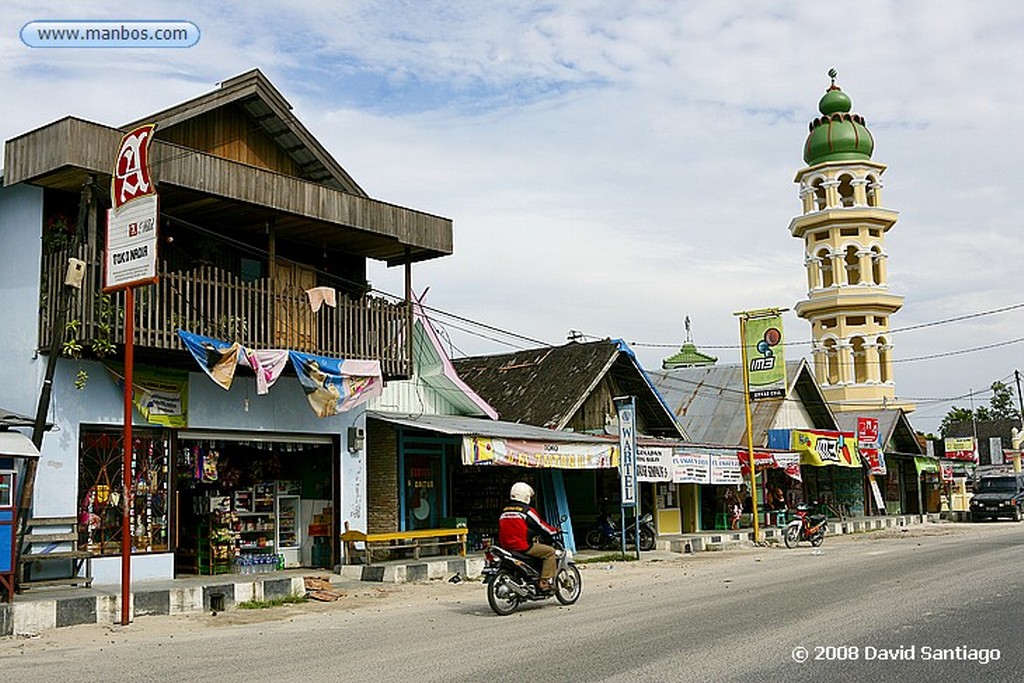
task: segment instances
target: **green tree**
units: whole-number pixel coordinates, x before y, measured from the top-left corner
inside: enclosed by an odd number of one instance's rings
[[[993,392],[993,396],[990,401],[991,415],[991,419],[1020,419],[1020,413],[1018,408],[1014,404],[1013,393],[1009,385],[997,381],[992,384],[991,388]]]
[[[992,397],[989,402],[989,406],[980,406],[974,410],[954,406],[943,419],[940,425],[940,434],[944,437],[948,436],[952,426],[957,423],[1003,419],[1020,419],[1020,412],[1014,404],[1013,392],[1010,386],[1002,382],[996,381],[991,384]]]

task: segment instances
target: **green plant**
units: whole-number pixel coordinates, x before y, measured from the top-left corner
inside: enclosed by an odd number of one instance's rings
[[[619,561],[636,561],[636,557],[635,554],[628,554],[624,556],[620,553],[613,553],[593,557],[583,558],[577,556],[575,560],[577,564],[605,563]]]
[[[238,609],[265,609],[282,606],[286,604],[299,604],[307,602],[308,598],[303,594],[291,594],[281,598],[276,598],[268,600],[249,600],[237,604]]]

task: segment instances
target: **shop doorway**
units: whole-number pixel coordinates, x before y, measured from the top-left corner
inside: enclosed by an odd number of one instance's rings
[[[279,435],[272,440],[252,436],[214,437],[185,433],[178,437],[175,454],[176,574],[261,573],[295,566],[332,567],[336,561],[334,540],[338,535],[334,518],[339,487],[335,444],[330,437],[291,436]]]

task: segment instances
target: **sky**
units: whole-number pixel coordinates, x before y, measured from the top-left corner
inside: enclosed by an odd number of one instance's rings
[[[1012,383],[1024,348],[1024,294],[1021,290],[1024,147],[1019,120],[1024,108],[1024,4],[979,0],[749,3],[724,0],[533,2],[389,1],[319,2],[67,2],[7,0],[0,15],[0,139],[5,140],[69,114],[115,126],[216,89],[218,82],[257,67],[280,89],[297,116],[371,197],[453,219],[454,255],[414,266],[414,287],[430,307],[489,327],[437,313],[456,358],[566,342],[570,331],[628,341],[645,367],[656,369],[685,339],[684,319],[690,317],[693,342],[725,363],[739,363],[738,311],[769,307],[792,308],[808,295],[802,244],[787,228],[801,208],[794,176],[804,166],[801,149],[832,69],[875,138],[874,161],[885,164],[883,205],[900,213],[886,240],[889,291],[904,297],[904,307],[890,319],[897,398],[918,404],[910,422],[919,431],[934,432],[952,406],[986,405],[993,381]],[[147,20],[191,21],[202,34],[196,45],[179,48],[54,49],[26,46],[20,35],[26,23],[41,20]],[[784,316],[787,359],[809,356],[810,324],[788,311]],[[370,280],[379,291],[403,292],[402,271],[371,263]]]

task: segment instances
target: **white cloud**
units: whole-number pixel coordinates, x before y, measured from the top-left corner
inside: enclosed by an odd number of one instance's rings
[[[258,66],[276,83],[302,120],[373,197],[454,218],[456,255],[415,267],[416,288],[431,286],[428,304],[544,340],[560,343],[569,329],[648,342],[681,343],[683,317],[691,316],[698,346],[734,346],[738,333],[733,311],[770,305],[792,306],[806,294],[801,245],[786,229],[799,207],[793,176],[802,165],[802,144],[831,66],[876,137],[876,160],[888,165],[884,201],[902,216],[887,239],[891,288],[907,300],[891,324],[900,327],[1018,303],[1022,213],[1018,196],[1024,153],[1015,123],[1022,108],[1024,7],[993,1],[816,3],[662,2],[508,3],[445,2],[258,2],[223,7],[207,3],[151,2],[140,8],[97,2],[9,2],[0,23],[0,84],[7,104],[0,128],[4,140],[68,113],[116,125],[210,90],[223,79]],[[148,18],[193,20],[204,32],[198,47],[188,50],[145,51],[31,50],[16,38],[25,21],[42,18]],[[897,364],[898,394],[925,398],[956,396],[1003,378],[1019,365],[1021,344],[942,359]],[[1016,338],[1023,313],[1014,313],[895,335],[896,359],[929,356]],[[401,273],[374,268],[374,285],[401,292]],[[921,404],[922,428],[933,429],[949,404]],[[640,359],[654,366],[673,349],[639,347]],[[470,353],[502,348],[464,335],[459,347]],[[808,339],[808,325],[788,314],[789,338]],[[727,349],[713,352],[728,363],[736,354]]]

